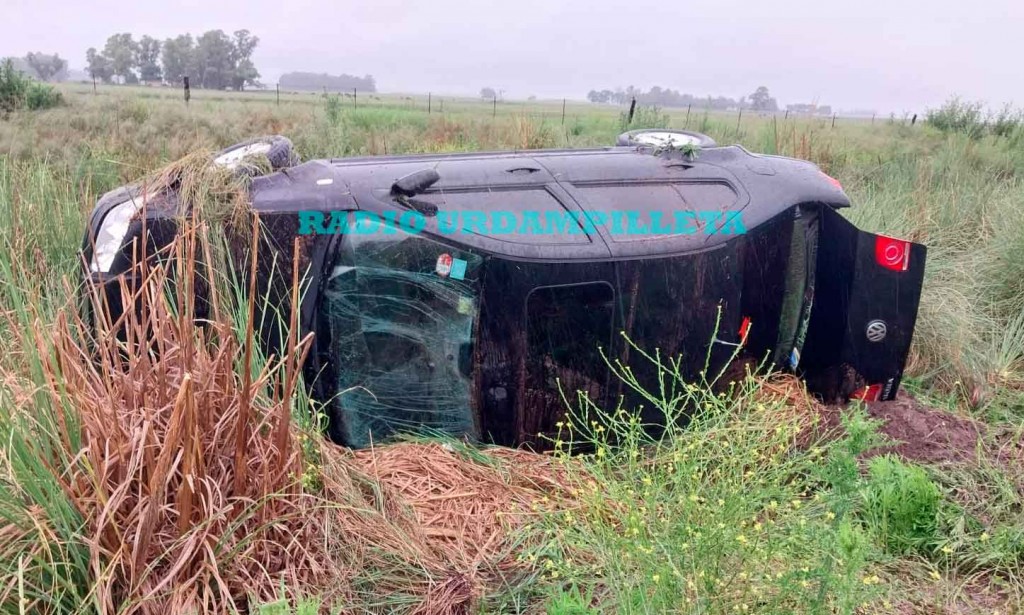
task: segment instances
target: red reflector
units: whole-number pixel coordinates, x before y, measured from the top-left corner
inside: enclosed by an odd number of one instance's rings
[[[869,385],[851,394],[849,399],[856,399],[868,402],[878,401],[882,391],[882,384],[872,384],[874,385]]]
[[[751,321],[750,317],[743,317],[738,333],[740,338],[740,342],[741,344],[745,343],[751,325]]]
[[[833,185],[840,190],[843,190],[841,183],[836,179],[823,172],[822,171],[822,175]]]
[[[879,235],[876,237],[875,250],[875,254],[876,262],[883,267],[895,271],[906,271],[909,266],[909,262],[911,243],[906,241]]]

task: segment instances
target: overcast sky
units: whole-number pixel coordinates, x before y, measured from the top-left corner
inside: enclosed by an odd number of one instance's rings
[[[111,0],[0,0],[0,57],[33,51],[58,52],[75,68],[84,68],[87,47],[102,48],[108,34],[125,31],[159,38],[214,29],[248,29],[262,39],[254,58],[265,83],[274,84],[281,73],[293,70],[374,75],[380,91],[476,94],[483,85],[505,90],[505,97],[583,98],[588,90],[633,85],[646,89],[655,84],[698,95],[741,96],[764,84],[781,103],[816,102],[844,109],[875,109],[881,112],[919,112],[956,94],[997,106],[1010,101],[1024,106],[1024,0],[846,0],[838,4],[824,0],[662,0],[461,0],[337,2],[326,0],[195,0],[118,2]]]

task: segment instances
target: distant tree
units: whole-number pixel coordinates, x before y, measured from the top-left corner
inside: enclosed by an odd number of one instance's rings
[[[138,64],[139,44],[134,41],[130,33],[119,33],[109,37],[104,48],[103,55],[110,60],[113,75],[120,77],[123,83],[137,83],[138,78],[134,70]]]
[[[147,35],[143,35],[138,42],[138,63],[140,79],[147,82],[161,81],[162,77],[160,62],[161,42]]]
[[[777,101],[771,97],[767,86],[759,86],[754,93],[749,95],[750,108],[760,111],[778,111]]]
[[[214,89],[223,89],[233,85],[235,76],[235,58],[236,54],[234,42],[221,30],[211,30],[198,37],[196,43],[196,63],[198,82],[199,87]]]
[[[252,60],[252,55],[259,42],[259,38],[252,35],[247,29],[234,32],[234,51],[232,59],[234,66],[234,73],[232,77],[232,87],[237,90],[243,90],[246,85],[259,86],[259,80],[260,75]]]
[[[58,80],[67,73],[67,61],[63,59],[57,54],[50,55],[46,54],[33,52],[26,55],[25,60],[27,64],[34,72],[36,77],[43,81]]]
[[[196,49],[195,42],[189,33],[172,38],[166,39],[163,44],[162,55],[163,77],[169,84],[181,84],[184,76],[197,76],[196,61]],[[201,85],[197,81],[196,86]]]
[[[94,48],[89,48],[86,53],[87,67],[88,74],[94,79],[98,79],[104,83],[110,83],[113,76],[113,70],[112,65],[109,59],[101,54]]]
[[[484,99],[495,99],[497,96],[495,89],[491,87],[485,87],[480,90],[480,97]]]

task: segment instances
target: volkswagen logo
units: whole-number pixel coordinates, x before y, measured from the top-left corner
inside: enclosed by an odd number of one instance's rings
[[[869,341],[877,343],[883,341],[887,334],[887,326],[884,321],[875,319],[869,322],[866,328],[866,336]]]

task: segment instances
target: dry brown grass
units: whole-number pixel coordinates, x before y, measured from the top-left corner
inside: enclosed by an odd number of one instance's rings
[[[95,610],[102,613],[246,612],[253,603],[279,598],[283,587],[289,597],[317,596],[325,606],[375,610],[364,605],[390,596],[401,610],[419,613],[466,613],[484,596],[528,571],[518,560],[510,532],[523,523],[534,500],[562,491],[550,458],[520,451],[497,451],[460,455],[439,444],[402,444],[353,453],[297,428],[296,405],[299,371],[310,340],[291,337],[285,355],[262,363],[254,358],[252,306],[248,305],[248,325],[240,335],[223,315],[197,328],[188,293],[165,294],[169,273],[164,266],[139,265],[140,284],[122,282],[121,291],[137,307],[115,322],[101,322],[97,333],[73,312],[61,312],[51,327],[38,323],[29,342],[43,359],[44,389],[40,394],[35,381],[9,374],[4,378],[25,404],[20,411],[28,421],[34,411],[33,395],[43,394],[49,408],[60,408],[51,438],[62,461],[49,469],[84,522],[81,540],[88,548],[88,573]],[[192,279],[196,233],[187,233],[174,250],[175,280]],[[0,603],[17,598],[19,578],[0,580]],[[25,538],[25,527],[0,526],[0,538]],[[33,557],[48,557],[45,540],[34,547]],[[42,603],[30,603],[29,611],[48,612]],[[41,527],[49,522],[43,514],[31,515]],[[102,308],[102,301],[94,288],[93,301]]]

